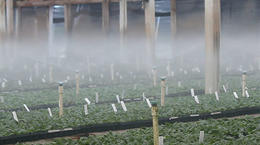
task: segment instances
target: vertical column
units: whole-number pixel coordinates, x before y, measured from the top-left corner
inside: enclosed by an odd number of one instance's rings
[[[14,29],[14,4],[13,0],[7,0],[6,2],[6,6],[7,22],[7,31],[10,37],[11,34],[12,35],[13,35]]]
[[[104,32],[107,33],[109,28],[109,0],[103,0],[102,3],[102,27]]]
[[[66,4],[64,7],[64,22],[65,28],[67,33],[71,33],[72,27],[72,21],[71,8],[71,4]]]
[[[174,55],[175,50],[174,52],[174,49],[176,45],[176,24],[177,26],[176,19],[176,0],[171,0],[171,30],[172,36],[171,34],[172,40],[172,44],[171,42],[172,48],[172,52]]]
[[[219,91],[219,65],[220,37],[220,33],[221,15],[220,17],[221,11],[221,1],[219,0],[205,0],[205,30],[206,50],[206,64],[205,69],[206,67],[205,74],[205,92],[206,94],[210,93],[210,90],[214,91],[212,92]]]
[[[127,0],[120,0],[119,4],[120,8],[120,12],[119,16],[120,22],[120,54],[121,60],[122,60],[124,56],[123,53],[126,47],[126,39],[127,23]]]
[[[146,45],[147,50],[146,52],[147,57],[146,59],[147,63],[148,71],[150,71],[153,65],[154,67],[155,63],[155,0],[148,0],[150,1],[145,1],[145,26],[147,46]]]
[[[52,48],[54,36],[54,32],[52,31],[54,31],[53,26],[53,7],[52,5],[48,7],[48,13],[47,11],[48,18],[47,22],[48,34],[48,45],[49,57],[52,57],[53,55]]]
[[[17,39],[19,36],[19,34],[21,26],[21,19],[22,21],[21,14],[21,7],[17,7],[15,10],[15,35]]]
[[[4,40],[6,29],[6,1],[4,0],[0,0],[0,69],[4,67],[4,41],[6,40]]]

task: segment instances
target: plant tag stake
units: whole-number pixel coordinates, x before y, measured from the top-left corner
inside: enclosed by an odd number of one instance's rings
[[[96,93],[96,103],[100,102],[99,101],[99,95],[97,91]]]
[[[111,104],[114,112],[116,113],[117,111],[115,104]]]
[[[203,143],[204,139],[204,131],[200,131],[199,142],[199,143]]]
[[[195,96],[194,89],[192,87],[191,91],[191,95],[192,97]]]
[[[142,98],[143,96],[143,101],[146,99],[145,94],[143,91]]]
[[[1,103],[4,103],[4,97],[2,96],[0,96],[0,99]]]
[[[159,136],[159,145],[164,145],[164,137],[163,136]]]
[[[91,102],[90,102],[88,98],[85,98],[85,102],[86,101],[89,106]]]
[[[236,92],[233,92],[234,95],[237,100],[238,98],[238,96]]]
[[[149,99],[147,97],[146,101],[150,109],[152,106]]]
[[[225,85],[223,85],[223,89],[226,94],[227,91]]]
[[[22,81],[20,80],[18,80],[18,85],[21,86],[22,86]]]
[[[216,100],[219,101],[219,96],[217,91],[215,92]]]
[[[117,101],[119,104],[120,102],[119,95],[116,95]]]
[[[27,112],[31,112],[30,111],[26,104],[23,104],[23,105],[27,111]]]
[[[2,82],[1,86],[3,87],[1,88],[5,88],[5,82]]]
[[[245,92],[247,98],[249,98],[249,94],[247,89]]]
[[[13,111],[12,114],[15,121],[19,122],[17,115],[15,111]]]
[[[48,108],[49,116],[52,117],[53,117],[52,113],[50,108]]]
[[[197,104],[199,104],[199,100],[197,96],[194,96],[194,98]]]
[[[127,109],[124,102],[122,101],[121,100],[121,105],[124,111],[125,111],[126,113]]]
[[[88,114],[88,110],[87,105],[84,105],[84,110],[86,116]]]

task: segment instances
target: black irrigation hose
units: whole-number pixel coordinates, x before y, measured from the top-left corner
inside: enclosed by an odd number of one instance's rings
[[[29,107],[30,110],[37,110],[51,108],[57,108],[58,106],[58,104],[43,104],[41,105],[37,105]],[[184,91],[186,92],[181,92],[173,94],[170,94],[165,97],[177,97],[186,96],[190,95],[190,92],[188,91]],[[138,97],[140,98],[125,99],[121,100],[124,101],[126,103],[134,102],[143,101],[142,98]],[[79,104],[71,103],[67,103],[69,104],[64,104],[64,108],[75,106],[83,105],[85,103],[77,103]],[[0,109],[2,111],[20,111],[25,109],[22,107],[18,108],[10,109]],[[104,101],[96,103],[97,105],[102,104],[106,104],[117,103],[117,101]],[[204,90],[195,90],[195,93],[198,95],[200,95],[204,93]],[[149,96],[146,98],[153,99],[159,98],[159,96]]]
[[[62,137],[75,135],[82,134],[87,134],[95,132],[101,132],[110,131],[123,130],[130,129],[147,127],[151,127],[152,125],[152,120],[136,120],[138,121],[120,122],[110,123],[81,126],[73,128],[70,128],[62,130],[48,131],[44,131],[19,135],[15,135],[0,137],[0,144],[14,144],[18,142],[37,141],[35,140],[45,139],[49,139],[58,137]],[[166,123],[183,122],[191,122],[200,120],[205,119],[213,118],[214,119],[228,117],[234,117],[243,115],[258,114],[260,113],[260,106],[255,106],[257,107],[250,107],[229,110],[225,111],[199,114],[181,116],[179,117],[175,117],[159,118],[159,124],[161,125]]]

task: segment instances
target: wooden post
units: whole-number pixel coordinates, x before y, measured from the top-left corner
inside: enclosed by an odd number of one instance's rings
[[[161,77],[161,106],[164,106],[165,104],[165,96],[166,82],[166,77]]]
[[[4,0],[0,0],[0,38],[3,36],[6,31],[6,1]]]
[[[7,23],[7,31],[9,36],[13,35],[14,29],[14,1],[12,0],[7,0],[6,3],[6,7]]]
[[[75,74],[76,82],[76,94],[78,97],[79,93],[79,71],[76,71],[76,76]]]
[[[146,40],[146,45],[147,49],[146,54],[147,52],[147,58],[146,58],[148,70],[151,70],[152,66],[155,65],[155,0],[148,0],[150,1],[145,1],[145,22]]]
[[[119,1],[120,11],[119,17],[120,21],[120,59],[122,60],[124,56],[122,55],[125,53],[123,53],[126,48],[126,39],[127,23],[127,0],[121,0]]]
[[[47,22],[48,32],[48,46],[49,56],[53,55],[52,54],[52,46],[54,37],[53,28],[53,6],[49,6],[48,11],[48,18]]]
[[[153,80],[153,86],[156,87],[157,83],[157,70],[155,66],[154,66],[152,70]]]
[[[206,67],[205,74],[205,93],[208,95],[210,90],[214,92],[219,91],[219,61],[220,41],[220,37],[221,11],[221,1],[219,0],[205,0],[205,30],[206,50],[206,64],[205,69]]]
[[[104,32],[107,33],[109,28],[109,0],[103,0],[102,3],[102,27]]]
[[[72,27],[72,17],[71,8],[71,4],[66,4],[64,7],[64,21],[65,29],[68,34],[71,33]]]
[[[248,73],[244,72],[243,71],[242,78],[242,96],[244,97],[245,96],[246,88],[246,74]]]
[[[63,115],[63,85],[62,81],[59,85],[59,117],[62,117]]]
[[[158,109],[157,104],[153,102],[152,105],[152,111],[153,125],[153,131],[154,145],[159,145],[159,134],[158,119]]]
[[[19,34],[21,26],[21,19],[22,21],[21,15],[22,17],[21,12],[21,7],[17,7],[15,10],[15,37],[18,38],[19,36]]]
[[[172,51],[173,55],[175,53],[176,39],[176,29],[177,25],[176,16],[176,0],[171,0],[171,30],[172,36],[171,34],[172,38],[172,44],[171,42],[172,46]]]

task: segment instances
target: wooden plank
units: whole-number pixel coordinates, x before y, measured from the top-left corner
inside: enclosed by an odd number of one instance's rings
[[[211,92],[219,91],[219,59],[220,43],[220,39],[221,9],[221,1],[219,0],[205,0],[205,30],[206,50],[206,64],[205,81],[205,93],[208,94]]]
[[[24,1],[19,0],[17,2],[16,0],[15,6],[20,7],[25,7],[42,6],[58,5],[75,4],[80,4],[97,3],[101,3],[104,1],[102,0],[43,0],[45,1],[41,0],[22,0]],[[129,2],[137,2],[142,0],[126,0]],[[110,0],[110,2],[118,2],[121,0]]]
[[[12,0],[7,0],[6,3],[6,7],[7,23],[7,31],[9,35],[12,35],[14,31],[14,1]]]
[[[109,26],[109,0],[103,0],[102,3],[102,27],[104,32],[108,32]]]

